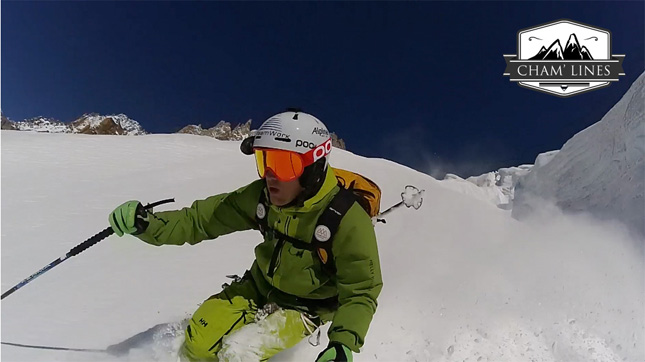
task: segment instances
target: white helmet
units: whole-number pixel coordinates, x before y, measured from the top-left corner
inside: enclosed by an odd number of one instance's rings
[[[253,133],[248,142],[252,142],[252,149],[275,149],[295,152],[300,154],[312,163],[306,166],[298,181],[306,189],[301,195],[301,201],[314,195],[320,188],[325,179],[328,165],[328,157],[332,149],[332,144],[330,134],[325,125],[318,119],[310,114],[302,112],[297,109],[288,109],[288,111],[274,115],[268,119]],[[244,153],[248,154],[252,153],[250,145],[244,145],[240,146]]]
[[[289,110],[289,111],[277,114],[265,121],[255,133],[253,148],[265,148],[278,149],[292,151],[303,154],[329,141],[329,151],[331,147],[330,134],[325,125],[317,118],[309,114],[295,110]]]

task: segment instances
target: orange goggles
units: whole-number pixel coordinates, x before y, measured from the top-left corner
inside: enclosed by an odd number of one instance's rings
[[[294,180],[298,178],[303,174],[305,167],[309,166],[319,159],[330,153],[331,149],[331,139],[328,139],[327,141],[315,148],[304,154],[300,154],[296,152],[292,151],[273,149],[256,148],[254,151],[258,173],[261,178],[265,178],[268,169],[281,181],[286,182]]]
[[[269,170],[281,181],[291,181],[301,176],[305,167],[304,162],[301,155],[295,152],[282,150],[266,149],[256,149],[254,152],[256,158],[256,162],[258,173],[261,178],[265,178],[267,170]]]

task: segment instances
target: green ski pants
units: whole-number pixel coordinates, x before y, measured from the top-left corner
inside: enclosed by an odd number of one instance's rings
[[[186,329],[185,340],[181,353],[188,361],[265,361],[282,350],[290,348],[309,335],[318,325],[302,315],[300,311],[292,309],[277,309],[275,304],[266,305],[267,301],[259,292],[250,273],[226,286],[222,291],[206,300],[196,311],[190,320]]]

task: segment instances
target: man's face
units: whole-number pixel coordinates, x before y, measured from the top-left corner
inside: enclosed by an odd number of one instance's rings
[[[289,204],[305,189],[300,184],[298,179],[286,182],[279,180],[271,170],[267,170],[265,177],[269,194],[270,200],[272,204],[280,207]]]

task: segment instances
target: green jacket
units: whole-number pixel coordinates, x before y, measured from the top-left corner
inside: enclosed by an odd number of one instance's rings
[[[382,281],[376,239],[371,219],[358,203],[354,203],[341,221],[332,247],[337,273],[331,277],[324,273],[316,256],[309,251],[295,248],[289,243],[284,243],[272,278],[268,272],[270,262],[277,240],[267,236],[255,249],[255,261],[251,271],[262,293],[274,288],[282,292],[302,298],[319,299],[338,297],[339,308],[334,313],[328,335],[330,340],[342,343],[357,353],[362,345],[377,305],[377,298],[382,288]],[[255,214],[261,192],[265,192],[265,180],[258,180],[233,192],[216,195],[193,203],[191,207],[179,210],[154,213],[145,232],[136,236],[151,245],[181,245],[185,243],[193,244],[237,231],[258,229]],[[311,239],[318,218],[331,199],[340,190],[333,172],[329,167],[326,178],[318,194],[306,201],[303,206],[282,208],[271,205],[268,215],[268,225],[285,234],[307,242]]]

